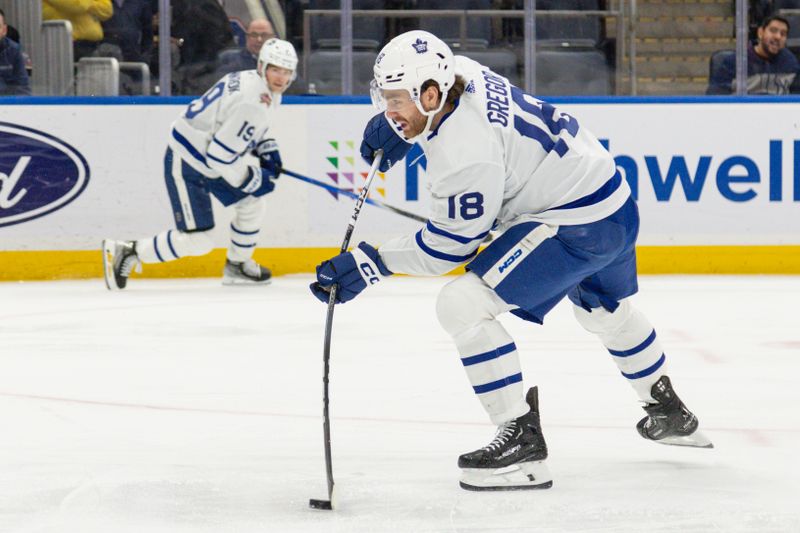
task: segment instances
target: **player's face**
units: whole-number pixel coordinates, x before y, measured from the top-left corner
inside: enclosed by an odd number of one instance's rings
[[[287,89],[292,77],[292,72],[291,70],[273,65],[268,65],[266,72],[266,78],[271,92],[276,93],[282,93]]]
[[[423,131],[426,125],[427,119],[418,109],[406,90],[386,90],[382,93],[386,104],[387,116],[396,122],[401,126],[404,135],[408,138],[416,137]]]
[[[772,56],[776,55],[785,47],[788,33],[788,29],[785,23],[778,20],[773,20],[767,27],[758,29],[758,36],[763,50]]]

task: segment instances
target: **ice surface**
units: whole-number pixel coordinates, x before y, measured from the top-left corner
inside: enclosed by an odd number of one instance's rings
[[[335,312],[332,355],[333,456],[338,500],[335,512],[309,510],[308,498],[326,498],[321,419],[321,359],[325,307],[307,293],[308,276],[285,276],[262,288],[221,287],[220,280],[132,280],[125,292],[109,293],[101,282],[0,283],[0,532],[77,532],[465,532],[800,532],[800,386],[799,277],[644,277],[635,302],[653,322],[666,349],[673,383],[717,448],[711,450],[683,449],[643,441],[633,427],[643,414],[631,390],[597,340],[579,327],[568,305],[560,304],[541,327],[507,316],[503,320],[520,348],[526,384],[538,384],[554,482],[552,490],[476,494],[458,488],[457,456],[487,443],[495,432],[472,393],[450,340],[437,323],[434,310],[437,291],[448,279],[391,278]]]

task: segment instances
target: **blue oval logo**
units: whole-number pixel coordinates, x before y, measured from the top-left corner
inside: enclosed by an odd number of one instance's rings
[[[0,227],[16,224],[44,216],[67,205],[81,194],[88,184],[90,173],[87,161],[76,149],[52,135],[26,127],[0,121]]]

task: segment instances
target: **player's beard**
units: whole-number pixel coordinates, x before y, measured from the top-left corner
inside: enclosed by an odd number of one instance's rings
[[[411,139],[421,134],[424,130],[427,124],[428,117],[416,111],[410,118],[399,117],[400,121],[407,123],[408,127],[403,130],[403,134],[406,138]]]

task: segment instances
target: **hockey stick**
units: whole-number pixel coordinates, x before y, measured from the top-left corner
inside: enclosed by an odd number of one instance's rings
[[[337,187],[284,168],[281,173],[302,181],[354,199],[358,199],[358,195],[351,191],[343,189]],[[416,221],[424,223],[427,222],[427,219],[419,215],[393,206],[376,199],[366,198],[365,203],[379,207]]]
[[[324,340],[323,361],[323,416],[324,450],[325,454],[328,495],[328,500],[310,499],[309,504],[312,509],[333,510],[333,492],[334,484],[332,466],[329,407],[329,388],[330,354],[331,339],[333,316],[338,285],[334,284],[331,288],[327,311]],[[358,197],[340,249],[340,253],[346,252],[358,217],[368,194],[371,184],[383,157],[383,150],[377,150],[374,160],[363,188]]]

